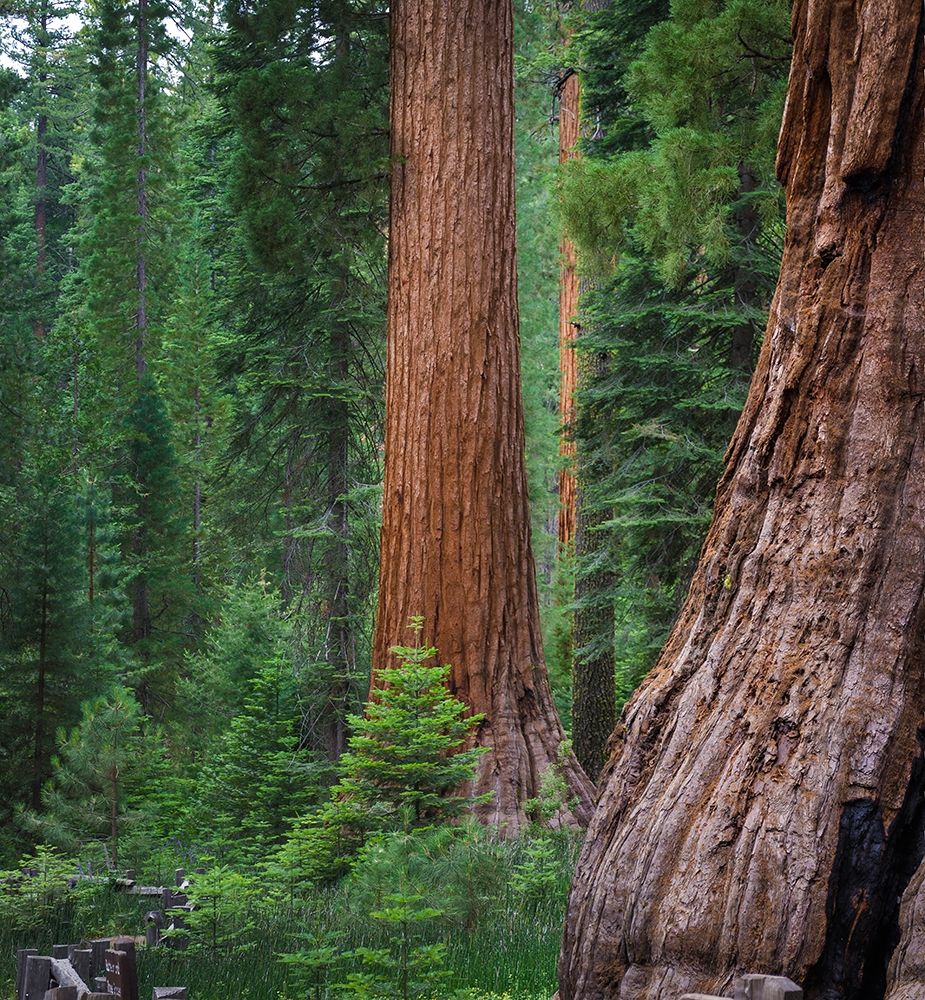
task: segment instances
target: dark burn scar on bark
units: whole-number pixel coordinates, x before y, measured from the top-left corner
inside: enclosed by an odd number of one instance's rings
[[[828,888],[826,938],[822,955],[805,982],[807,1000],[882,1000],[886,993],[889,962],[900,939],[899,911],[902,895],[925,855],[925,728],[917,733],[921,751],[913,767],[904,802],[889,832],[885,832],[879,803],[872,799],[859,799],[846,803],[841,817],[838,844]]]

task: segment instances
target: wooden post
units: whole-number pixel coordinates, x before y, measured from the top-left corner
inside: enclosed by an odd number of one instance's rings
[[[29,955],[26,960],[26,966],[24,982],[23,1000],[44,1000],[44,996],[49,987],[50,982],[52,958],[45,956]]]
[[[92,950],[88,948],[74,948],[70,959],[76,973],[85,984],[89,984],[92,979]]]
[[[154,986],[151,1000],[188,1000],[188,987],[160,987]]]
[[[69,950],[70,946],[66,944],[57,944],[53,946],[52,957],[56,959],[67,959],[69,955]]]
[[[23,1000],[24,987],[25,981],[26,965],[28,957],[39,954],[36,949],[17,949],[17,956],[16,996],[16,1000]]]
[[[72,986],[67,986],[50,989],[44,994],[44,1000],[78,1000],[79,993],[77,988]]]
[[[95,977],[103,974],[105,970],[105,954],[110,945],[110,939],[98,939],[90,942],[91,950],[91,976]]]
[[[107,992],[125,1000],[138,1000],[138,983],[134,947],[134,943],[129,941],[120,943],[127,947],[131,944],[131,949],[123,951],[109,950],[106,954],[106,966]]]
[[[183,868],[179,868],[175,870],[175,883],[177,887],[181,887],[185,879],[185,872]]]

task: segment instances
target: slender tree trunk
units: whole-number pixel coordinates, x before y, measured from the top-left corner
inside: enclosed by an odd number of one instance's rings
[[[333,538],[325,553],[326,660],[332,670],[324,732],[325,751],[332,761],[338,760],[346,747],[346,718],[351,677],[355,664],[355,641],[351,617],[350,594],[348,480],[350,429],[350,405],[344,394],[348,382],[351,345],[350,327],[344,320],[338,320],[332,325],[329,341],[329,369],[332,389],[328,412],[326,487],[328,519]],[[343,23],[336,32],[335,57],[340,72],[345,79],[350,66],[350,34]],[[345,309],[351,276],[349,264],[342,261],[335,289],[334,312]],[[341,181],[340,171],[335,171],[335,182]]]
[[[143,381],[147,370],[146,353],[147,319],[147,277],[146,266],[148,215],[147,192],[147,118],[146,95],[148,64],[147,0],[137,0],[136,120],[137,134],[137,164],[136,187],[137,209],[136,278],[137,306],[135,330],[135,359],[138,393],[144,392]],[[133,626],[132,637],[134,642],[141,642],[151,634],[150,595],[146,576],[142,568],[132,581]],[[133,554],[139,562],[143,562],[147,548],[147,506],[143,484],[137,484],[139,497],[135,514],[137,522],[132,539]],[[141,445],[137,441],[132,444],[137,450]]]
[[[33,325],[35,335],[39,340],[45,337],[45,325],[42,317],[47,248],[47,136],[48,118],[45,110],[47,74],[48,20],[48,3],[44,0],[40,6],[38,30],[36,34],[36,42],[41,52],[37,78],[40,97],[40,105],[36,123],[36,141],[37,145],[35,225],[36,241],[36,274],[39,296],[38,311]]]
[[[728,364],[731,369],[747,373],[752,372],[752,367],[756,330],[753,322],[747,320],[734,326],[731,334]],[[754,308],[758,298],[757,283],[754,271],[744,263],[735,268],[732,281],[736,306],[741,309]],[[733,223],[744,249],[753,242],[759,230],[759,220],[756,207],[746,201],[733,214]],[[757,189],[757,180],[751,168],[744,163],[740,163],[738,168],[739,180],[739,194],[746,197]]]
[[[48,594],[47,580],[44,579],[42,588],[40,630],[38,656],[38,673],[36,691],[34,742],[32,788],[32,808],[38,811],[41,807],[41,793],[45,767],[45,722],[47,675]],[[47,565],[48,554],[46,538],[45,561]]]
[[[574,246],[569,239],[562,240],[562,268],[560,280],[560,413],[565,430],[560,450],[564,465],[560,481],[559,552],[566,553],[574,546],[576,576],[571,649],[572,673],[572,734],[577,759],[590,778],[596,781],[604,764],[607,743],[616,721],[616,704],[613,649],[614,615],[609,595],[614,583],[613,569],[606,564],[605,539],[599,528],[608,518],[607,511],[590,509],[587,487],[595,471],[583,466],[575,441],[577,410],[576,397],[580,386],[585,387],[594,376],[603,373],[604,358],[580,358],[575,344],[581,332],[575,320],[581,295],[587,283],[579,280]],[[559,164],[579,156],[577,146],[581,132],[581,104],[580,77],[572,70],[561,92],[559,126]],[[583,0],[584,10],[595,11],[608,5],[600,0]]]
[[[193,445],[196,468],[196,474],[194,483],[192,520],[193,534],[193,580],[197,591],[201,590],[201,571],[202,549],[201,531],[202,519],[202,499],[201,462],[202,455],[201,400],[200,386],[197,384],[194,390],[194,421],[195,427]]]
[[[325,726],[325,747],[330,760],[338,760],[346,746],[346,719],[349,684],[355,660],[355,645],[350,617],[349,562],[348,534],[349,515],[346,497],[348,486],[349,405],[335,390],[331,402],[329,418],[327,474],[327,496],[329,524],[334,537],[325,554],[326,596],[326,659],[332,671],[328,711]],[[332,386],[343,387],[347,380],[350,343],[350,333],[345,324],[335,323],[330,340]]]
[[[614,624],[612,593],[615,575],[605,559],[591,572],[581,573],[576,577],[572,680],[572,730],[575,753],[580,764],[591,779],[596,782],[606,761],[607,745],[616,723],[615,667],[613,646]],[[593,557],[600,554],[602,534],[598,529],[609,518],[606,511],[592,510],[584,499],[580,479],[578,489],[576,548],[578,556]]]
[[[148,63],[147,0],[137,0],[137,58],[136,75],[137,97],[136,109],[137,127],[137,179],[136,184],[138,227],[137,250],[137,303],[135,353],[136,372],[140,381],[144,375],[147,367],[145,349],[147,330],[147,239],[148,217],[147,192],[147,117],[146,94]]]
[[[560,244],[559,326],[560,382],[560,421],[561,425],[560,450],[558,538],[560,553],[567,554],[570,550],[575,536],[577,513],[577,485],[574,465],[576,450],[573,428],[575,413],[575,394],[577,387],[577,358],[574,342],[577,333],[576,318],[579,302],[579,284],[575,247],[571,240],[564,236]],[[575,71],[569,70],[560,85],[559,126],[559,164],[563,164],[578,156],[577,145],[579,137],[580,91],[579,77]]]
[[[118,867],[119,845],[119,822],[118,813],[119,791],[119,776],[117,767],[113,766],[110,772],[110,834],[112,849],[112,867]]]
[[[281,593],[283,606],[288,609],[294,605],[298,608],[311,586],[309,559],[305,556],[306,541],[298,536],[297,497],[304,494],[304,471],[310,457],[304,453],[305,445],[300,432],[297,428],[289,448],[284,473],[282,502],[284,519],[284,533],[282,549],[282,570]]]
[[[587,495],[589,484],[602,473],[579,454],[577,482],[577,529],[575,541],[576,571],[572,675],[572,735],[577,760],[592,780],[597,781],[606,760],[607,744],[616,723],[613,592],[615,575],[602,526],[613,512],[592,506]],[[608,361],[602,356],[585,353],[578,360],[578,376],[582,386],[604,376]]]
[[[542,774],[556,763],[563,734],[552,700],[543,659],[525,477],[523,414],[520,385],[514,215],[512,6],[510,0],[398,0],[392,11],[391,182],[385,472],[379,601],[374,648],[374,689],[379,671],[391,661],[389,646],[405,640],[409,617],[423,615],[426,637],[451,665],[451,689],[484,718],[476,742],[493,750],[482,758],[474,791],[495,793],[478,811],[481,818],[515,833],[525,822],[523,802],[536,794]],[[590,811],[591,786],[570,753],[562,758],[569,790],[578,798],[571,817],[583,821]]]
[[[751,392],[728,453],[711,526],[686,604],[656,667],[626,710],[569,900],[560,972],[562,1000],[673,1000],[687,990],[727,994],[734,974],[743,970],[784,973],[805,985],[808,1000],[882,1000],[891,947],[899,932],[898,899],[922,855],[925,692],[925,282],[922,7],[890,0],[798,0],[794,7],[795,48],[777,164],[788,197],[788,233],[780,278]]]

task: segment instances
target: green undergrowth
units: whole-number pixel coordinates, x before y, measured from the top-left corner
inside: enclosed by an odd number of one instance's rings
[[[292,884],[271,863],[241,870],[205,858],[191,879],[190,898],[197,905],[180,947],[139,950],[140,996],[150,996],[153,985],[187,985],[193,1000],[355,1000],[399,997],[531,1000],[552,995],[566,895],[578,845],[575,835],[536,828],[518,839],[501,840],[475,824],[466,823],[380,834],[364,847],[346,874],[333,882],[294,892]],[[12,997],[16,948],[47,950],[53,945],[111,933],[143,935],[145,913],[156,901],[124,894],[112,883],[82,881],[69,889],[66,879],[78,869],[76,860],[45,850],[23,861],[15,872],[0,873],[0,997]],[[162,852],[150,871],[138,871],[139,882],[157,881],[166,860]]]

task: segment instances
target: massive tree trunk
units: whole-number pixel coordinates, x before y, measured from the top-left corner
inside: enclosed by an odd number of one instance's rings
[[[711,526],[684,609],[656,668],[630,704],[615,735],[604,790],[571,892],[560,971],[562,1000],[672,1000],[688,989],[722,993],[738,970],[779,972],[805,984],[809,1000],[881,1000],[898,919],[897,900],[921,856],[923,770],[920,738],[925,712],[925,407],[925,324],[922,6],[886,0],[798,0],[794,8],[795,49],[777,166],[788,195],[788,234],[781,275],[751,393],[730,447]]]
[[[374,648],[374,672],[390,662],[389,646],[407,639],[406,625],[413,614],[425,617],[425,635],[452,666],[451,687],[476,712],[486,713],[476,740],[493,751],[482,758],[474,791],[495,793],[492,801],[478,810],[481,817],[514,833],[524,822],[523,802],[536,794],[542,774],[556,762],[564,735],[549,693],[540,632],[524,463],[523,413],[520,387],[514,220],[512,0],[398,0],[392,11],[391,185],[385,473],[379,603]],[[578,802],[571,815],[581,822],[590,812],[591,791],[586,778],[570,753],[564,760],[565,777]]]

